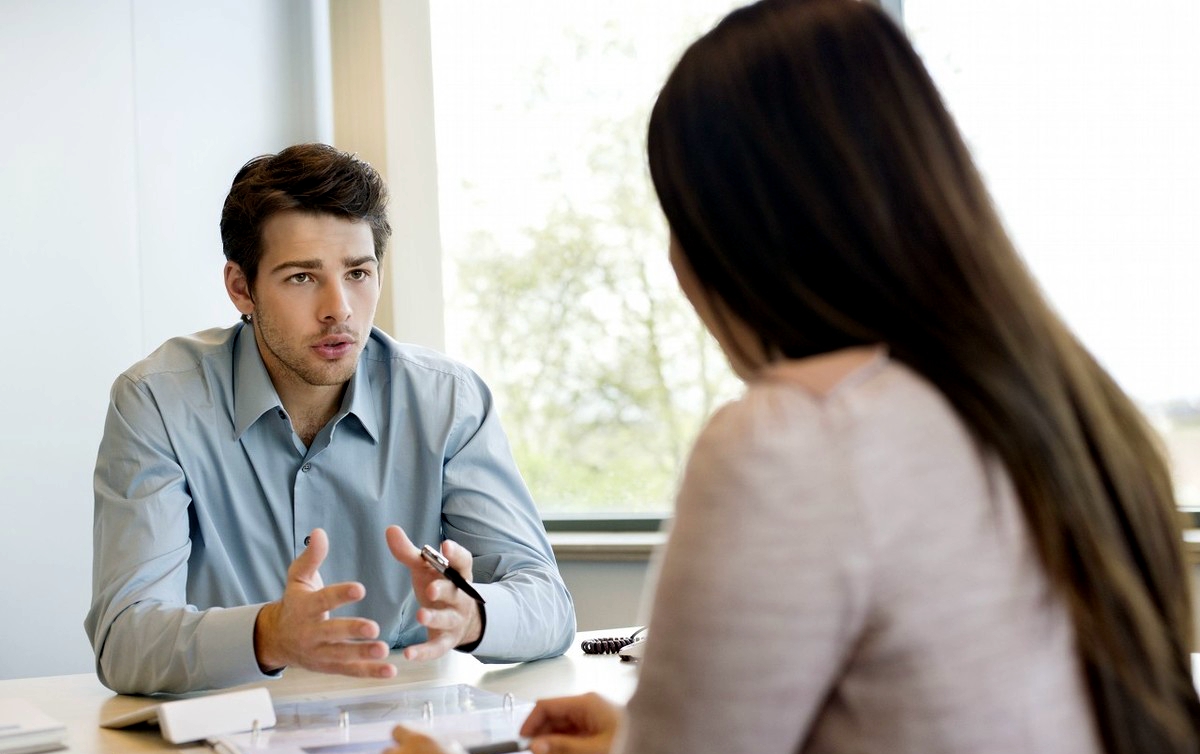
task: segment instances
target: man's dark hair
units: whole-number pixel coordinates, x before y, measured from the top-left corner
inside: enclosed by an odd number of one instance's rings
[[[350,220],[367,222],[372,231],[376,259],[381,263],[391,230],[386,214],[387,190],[383,179],[373,167],[355,156],[324,144],[312,143],[291,146],[273,155],[264,155],[250,160],[238,171],[224,204],[220,224],[224,254],[228,260],[237,263],[245,274],[248,286],[253,287],[262,250],[261,235],[262,226],[271,215],[287,210],[329,214]]]

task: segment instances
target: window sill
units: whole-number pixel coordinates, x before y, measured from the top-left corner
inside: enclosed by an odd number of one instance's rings
[[[552,531],[547,534],[557,561],[648,562],[651,556],[666,540],[666,532],[605,532],[601,531],[583,532]]]
[[[1200,529],[1185,529],[1183,533],[1184,541],[1185,555],[1188,563],[1192,565],[1200,565]]]
[[[560,561],[642,562],[649,560],[654,551],[664,544],[667,536],[665,532],[614,532],[594,531],[582,532],[552,531],[547,534],[556,558]],[[1183,530],[1185,555],[1189,564],[1200,565],[1200,528]]]

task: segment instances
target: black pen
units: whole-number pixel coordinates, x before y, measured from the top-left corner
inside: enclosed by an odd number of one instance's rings
[[[515,740],[509,740],[476,746],[468,747],[466,749],[467,754],[509,754],[515,752],[519,752],[528,750],[530,744],[530,740],[525,738],[519,738]]]
[[[426,562],[446,577],[457,587],[481,604],[485,604],[485,600],[461,574],[449,564],[448,560],[436,549],[430,545],[424,545],[421,550],[421,555]],[[503,750],[504,751],[519,751],[519,749]]]

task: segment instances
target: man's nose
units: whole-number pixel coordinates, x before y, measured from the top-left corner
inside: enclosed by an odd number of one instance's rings
[[[350,298],[342,285],[336,284],[327,287],[322,298],[320,318],[325,321],[343,321],[349,318],[351,314]]]

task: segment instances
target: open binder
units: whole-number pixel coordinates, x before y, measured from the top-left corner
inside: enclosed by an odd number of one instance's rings
[[[274,728],[210,737],[208,741],[216,751],[228,754],[376,754],[391,743],[391,731],[398,723],[471,747],[516,738],[521,724],[533,707],[533,703],[517,701],[511,694],[498,694],[464,684],[442,686],[410,687],[360,693],[328,694],[275,702],[275,724]]]

